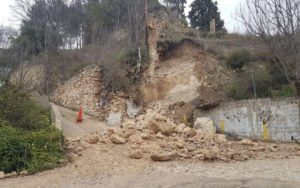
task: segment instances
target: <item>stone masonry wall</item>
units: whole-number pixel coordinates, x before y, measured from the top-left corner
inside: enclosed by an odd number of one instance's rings
[[[85,113],[91,115],[96,116],[100,116],[100,92],[101,88],[100,75],[100,68],[96,66],[90,66],[84,69],[80,73],[69,80],[56,90],[51,97],[51,101],[61,106],[75,110],[78,110],[82,106]]]
[[[269,141],[277,141],[288,142],[294,139],[300,139],[299,109],[299,99],[282,99],[278,100],[264,99],[260,100],[250,100],[235,102],[224,103],[215,109],[209,111],[195,110],[194,114],[194,118],[201,117],[208,117],[212,118],[218,131],[240,137],[248,137],[253,139]]]

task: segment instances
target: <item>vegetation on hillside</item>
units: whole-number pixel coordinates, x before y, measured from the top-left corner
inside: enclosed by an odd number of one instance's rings
[[[0,171],[7,173],[14,171],[19,172],[23,170],[26,170],[31,173],[52,168],[58,165],[59,161],[64,158],[64,153],[62,148],[63,140],[62,134],[51,123],[49,111],[39,106],[30,99],[29,96],[13,86],[5,86],[0,88]]]

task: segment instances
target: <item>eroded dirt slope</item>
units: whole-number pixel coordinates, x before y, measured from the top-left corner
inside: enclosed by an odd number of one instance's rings
[[[204,51],[201,45],[195,43],[189,40],[185,40],[176,47],[165,54],[165,55],[157,65],[156,69],[153,76],[150,80],[147,80],[143,87],[146,103],[150,103],[159,101],[165,104],[171,104],[183,101],[184,102],[189,102],[200,96],[205,99],[211,99],[213,98],[221,100],[225,98],[224,90],[224,86],[230,81],[232,73],[222,65],[216,58]]]

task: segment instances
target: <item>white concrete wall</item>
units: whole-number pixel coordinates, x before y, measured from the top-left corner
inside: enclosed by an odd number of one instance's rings
[[[208,117],[212,118],[218,131],[233,135],[239,137],[248,137],[253,139],[269,141],[278,141],[287,142],[292,141],[292,137],[298,140],[300,137],[299,110],[299,99],[282,99],[278,100],[264,99],[259,100],[249,100],[234,102],[224,103],[212,110],[208,111],[196,110],[194,113],[194,118],[201,117]]]
[[[58,108],[55,104],[51,103],[50,102],[51,110],[51,114],[52,122],[54,123],[55,127],[61,131],[62,131],[62,117],[60,112]]]

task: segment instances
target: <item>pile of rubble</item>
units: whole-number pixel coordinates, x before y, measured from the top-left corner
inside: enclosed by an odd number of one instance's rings
[[[167,161],[175,159],[180,160],[192,159],[206,161],[222,161],[226,162],[233,161],[245,161],[251,159],[279,159],[288,158],[293,156],[300,155],[300,147],[293,145],[272,144],[256,142],[246,139],[239,141],[230,141],[226,139],[225,135],[215,134],[215,130],[212,121],[206,118],[198,120],[194,128],[187,127],[185,124],[176,125],[164,114],[149,111],[144,114],[139,116],[136,120],[128,120],[124,122],[122,126],[118,127],[110,128],[104,133],[100,135],[90,135],[82,139],[70,141],[70,148],[78,154],[90,144],[98,144],[96,143],[111,145],[115,144],[128,146],[128,157],[135,159],[140,159],[148,156],[154,161]]]

